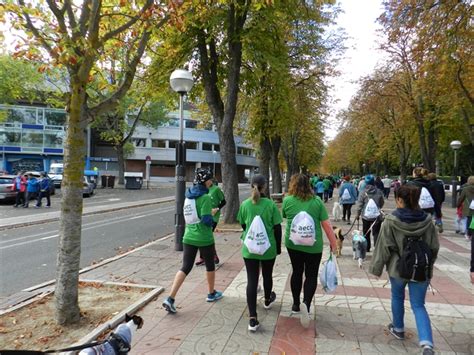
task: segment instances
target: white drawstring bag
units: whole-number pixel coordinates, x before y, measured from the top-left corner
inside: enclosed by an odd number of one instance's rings
[[[184,202],[183,209],[183,213],[186,224],[190,225],[191,224],[195,224],[200,223],[200,220],[198,216],[196,205],[196,201],[197,200],[193,199],[186,198]]]
[[[313,246],[316,240],[315,229],[315,224],[313,218],[306,211],[301,211],[294,217],[291,224],[290,233],[290,240],[296,245],[309,246]]]
[[[433,208],[435,205],[435,203],[432,197],[427,188],[423,187],[422,187],[419,199],[419,207],[422,209],[426,209]]]
[[[377,218],[380,214],[380,211],[377,205],[373,199],[371,198],[370,198],[364,210],[364,215],[365,219],[369,220],[373,220]]]
[[[322,268],[319,273],[320,281],[324,291],[327,293],[332,292],[336,290],[338,284],[337,277],[337,268],[331,252],[329,259],[323,263]]]
[[[271,245],[263,221],[259,215],[256,215],[253,219],[251,224],[245,237],[244,242],[249,252],[253,254],[262,255],[269,249]]]

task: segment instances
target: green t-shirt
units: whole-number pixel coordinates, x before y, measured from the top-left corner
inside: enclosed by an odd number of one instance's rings
[[[287,219],[285,234],[285,246],[289,249],[310,253],[321,253],[323,249],[323,235],[321,226],[321,222],[328,219],[328,213],[323,203],[320,198],[315,196],[308,200],[304,201],[292,195],[289,195],[283,199],[282,212],[283,218]],[[311,246],[295,245],[290,239],[290,231],[293,218],[301,211],[306,211],[313,219],[315,224],[316,242]]]
[[[324,188],[325,190],[329,190],[330,187],[332,183],[331,182],[329,179],[325,179],[323,180]]]
[[[224,194],[221,189],[217,186],[216,185],[212,185],[209,189],[209,191],[208,195],[210,196],[211,200],[212,208],[217,208],[221,202],[225,199]],[[218,211],[213,217],[214,222],[219,222],[220,215],[220,211]]]
[[[194,224],[186,224],[185,231],[183,239],[183,243],[194,246],[198,247],[202,247],[207,246],[214,244],[214,239],[212,231],[212,227],[201,222]],[[201,196],[196,199],[196,207],[198,215],[200,219],[205,215],[212,215],[212,205],[210,196],[207,194]]]
[[[262,218],[271,246],[263,255],[253,254],[248,251],[248,249],[244,243],[242,245],[242,256],[247,259],[266,260],[270,260],[276,258],[276,242],[274,234],[273,227],[281,223],[282,219],[281,215],[275,203],[268,198],[264,197],[259,200],[257,204],[253,204],[251,197],[243,202],[240,207],[237,218],[240,224],[246,224],[246,230],[241,234],[241,239],[244,240],[248,230],[249,229],[254,217],[258,215]]]

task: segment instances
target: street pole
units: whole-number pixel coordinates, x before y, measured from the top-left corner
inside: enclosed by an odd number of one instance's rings
[[[450,143],[450,147],[453,149],[454,153],[454,163],[452,181],[452,207],[455,208],[457,207],[457,183],[458,183],[457,179],[458,173],[457,154],[457,150],[461,148],[462,144],[460,141],[456,140]]]
[[[215,178],[216,174],[215,167],[216,161],[216,155],[217,153],[214,149],[213,152],[213,174]]]
[[[183,251],[183,246],[182,241],[184,233],[185,225],[183,210],[185,190],[186,175],[185,172],[186,148],[183,139],[183,123],[184,125],[183,101],[184,93],[180,93],[179,109],[180,111],[179,138],[179,142],[176,148],[176,161],[177,161],[175,174],[176,178],[176,191],[175,198],[176,202],[175,219],[175,251]]]

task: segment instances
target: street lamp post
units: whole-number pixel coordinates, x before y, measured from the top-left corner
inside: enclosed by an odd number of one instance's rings
[[[363,168],[363,173],[365,176],[366,172],[366,164],[364,163],[362,164]]]
[[[216,159],[217,151],[213,150],[213,174],[215,178],[216,174],[216,169],[215,171]]]
[[[185,170],[186,156],[186,148],[183,139],[184,120],[183,115],[183,101],[184,97],[191,89],[194,84],[192,74],[186,70],[182,69],[177,69],[170,75],[170,84],[173,90],[180,95],[179,106],[180,117],[179,132],[179,142],[176,148],[176,165],[175,174],[176,186],[175,199],[176,203],[175,214],[175,251],[182,251],[183,249],[182,239],[184,234],[185,224],[183,212],[186,178]]]
[[[452,181],[452,207],[455,208],[457,207],[457,177],[458,173],[457,152],[461,147],[461,142],[457,140],[450,142],[450,147],[453,149],[454,153],[454,163]]]

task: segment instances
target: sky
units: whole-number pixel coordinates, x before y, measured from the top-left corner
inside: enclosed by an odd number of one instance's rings
[[[377,50],[377,35],[376,30],[381,27],[376,23],[376,20],[382,12],[382,0],[339,0],[338,2],[344,12],[340,14],[337,20],[337,26],[344,29],[348,38],[345,44],[347,49],[343,58],[336,68],[340,71],[340,76],[329,81],[334,86],[330,93],[333,101],[337,101],[332,106],[333,111],[330,120],[330,127],[325,131],[327,140],[333,139],[337,134],[337,130],[338,124],[335,117],[339,110],[347,108],[353,95],[357,92],[358,87],[357,80],[362,77],[371,73],[375,68],[377,63],[383,59],[382,52]]]

